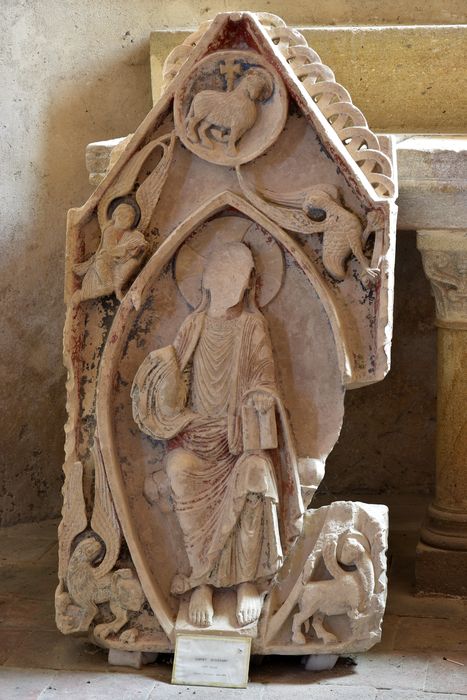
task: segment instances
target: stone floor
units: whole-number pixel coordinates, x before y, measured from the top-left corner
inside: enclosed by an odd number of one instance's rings
[[[399,498],[391,508],[389,597],[382,642],[367,653],[340,660],[332,671],[315,673],[305,671],[298,657],[275,657],[252,663],[248,690],[237,690],[176,686],[170,686],[171,667],[169,659],[144,668],[141,672],[108,667],[105,654],[84,640],[62,636],[54,627],[53,594],[56,583],[56,521],[14,526],[0,532],[0,700],[22,700],[76,698],[80,700],[115,698],[120,700],[187,698],[202,700],[215,697],[266,700],[433,700],[467,699],[467,601],[462,599],[418,598],[412,594],[413,559],[420,519],[424,505]]]

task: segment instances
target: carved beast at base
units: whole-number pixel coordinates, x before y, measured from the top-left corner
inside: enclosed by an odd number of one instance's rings
[[[312,581],[303,585],[298,602],[299,612],[294,615],[292,627],[292,641],[297,644],[305,644],[306,639],[300,628],[304,623],[307,633],[311,624],[317,637],[325,643],[337,642],[337,636],[325,629],[323,622],[325,616],[347,614],[350,620],[356,620],[365,615],[369,607],[374,591],[375,578],[372,561],[369,553],[370,545],[364,536],[356,532],[347,532],[339,541],[334,537],[323,547],[322,556],[328,572],[334,577],[330,580]],[[355,567],[353,571],[346,571],[340,565]]]
[[[111,622],[98,624],[94,630],[94,637],[104,639],[111,633],[117,634],[128,621],[130,612],[138,612],[144,603],[145,599],[140,583],[131,569],[120,569],[99,578],[96,573],[93,563],[102,551],[102,545],[93,537],[89,537],[79,542],[71,556],[66,579],[68,593],[62,592],[57,595],[57,609],[61,614],[56,617],[61,631],[65,633],[87,631],[90,624],[99,611],[98,604],[108,603],[114,618]]]

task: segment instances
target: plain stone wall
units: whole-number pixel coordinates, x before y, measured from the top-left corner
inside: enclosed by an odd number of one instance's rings
[[[436,334],[434,304],[429,283],[423,273],[420,254],[416,251],[415,232],[398,232],[396,256],[394,323],[391,371],[383,381],[368,387],[347,392],[344,423],[340,438],[328,460],[326,474],[320,488],[322,494],[341,496],[351,494],[380,494],[389,496],[399,493],[430,494],[434,486],[436,405]]]
[[[1,56],[1,114],[0,243],[2,331],[0,337],[0,407],[2,419],[0,434],[0,524],[57,516],[60,509],[61,467],[63,451],[64,377],[61,360],[61,340],[64,311],[62,297],[66,209],[82,204],[90,192],[84,160],[85,145],[90,142],[125,135],[135,129],[150,108],[149,33],[162,28],[190,28],[220,10],[246,8],[276,12],[291,24],[366,23],[362,8],[365,3],[341,0],[299,1],[262,3],[197,2],[140,0],[3,0],[0,9],[3,30]],[[347,419],[341,441],[331,459],[324,487],[336,494],[356,490],[371,492],[423,492],[431,488],[434,468],[434,382],[435,340],[432,303],[412,234],[403,233],[399,241],[393,374],[380,385],[348,394]],[[375,22],[426,22],[436,12],[438,21],[460,21],[463,1],[418,3],[411,11],[405,0],[390,3],[368,2],[365,9]]]

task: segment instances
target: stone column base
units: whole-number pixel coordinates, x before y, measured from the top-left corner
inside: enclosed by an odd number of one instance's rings
[[[415,571],[416,589],[418,593],[431,594],[441,594],[457,596],[467,596],[467,551],[459,551],[436,548],[419,541],[416,551]]]
[[[464,511],[457,511],[440,506],[435,503],[429,505],[427,513],[427,518],[421,533],[421,541],[436,548],[452,550],[458,550],[467,552],[467,513]]]

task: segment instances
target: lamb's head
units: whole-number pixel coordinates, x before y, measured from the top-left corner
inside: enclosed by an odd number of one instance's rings
[[[274,88],[274,83],[271,75],[265,70],[261,68],[251,68],[246,72],[244,77],[241,82],[242,87],[246,89],[251,100],[264,102],[272,96]]]
[[[101,552],[102,548],[102,544],[98,540],[93,537],[88,537],[79,542],[74,551],[72,557],[75,562],[85,562],[89,563],[95,560]]]

